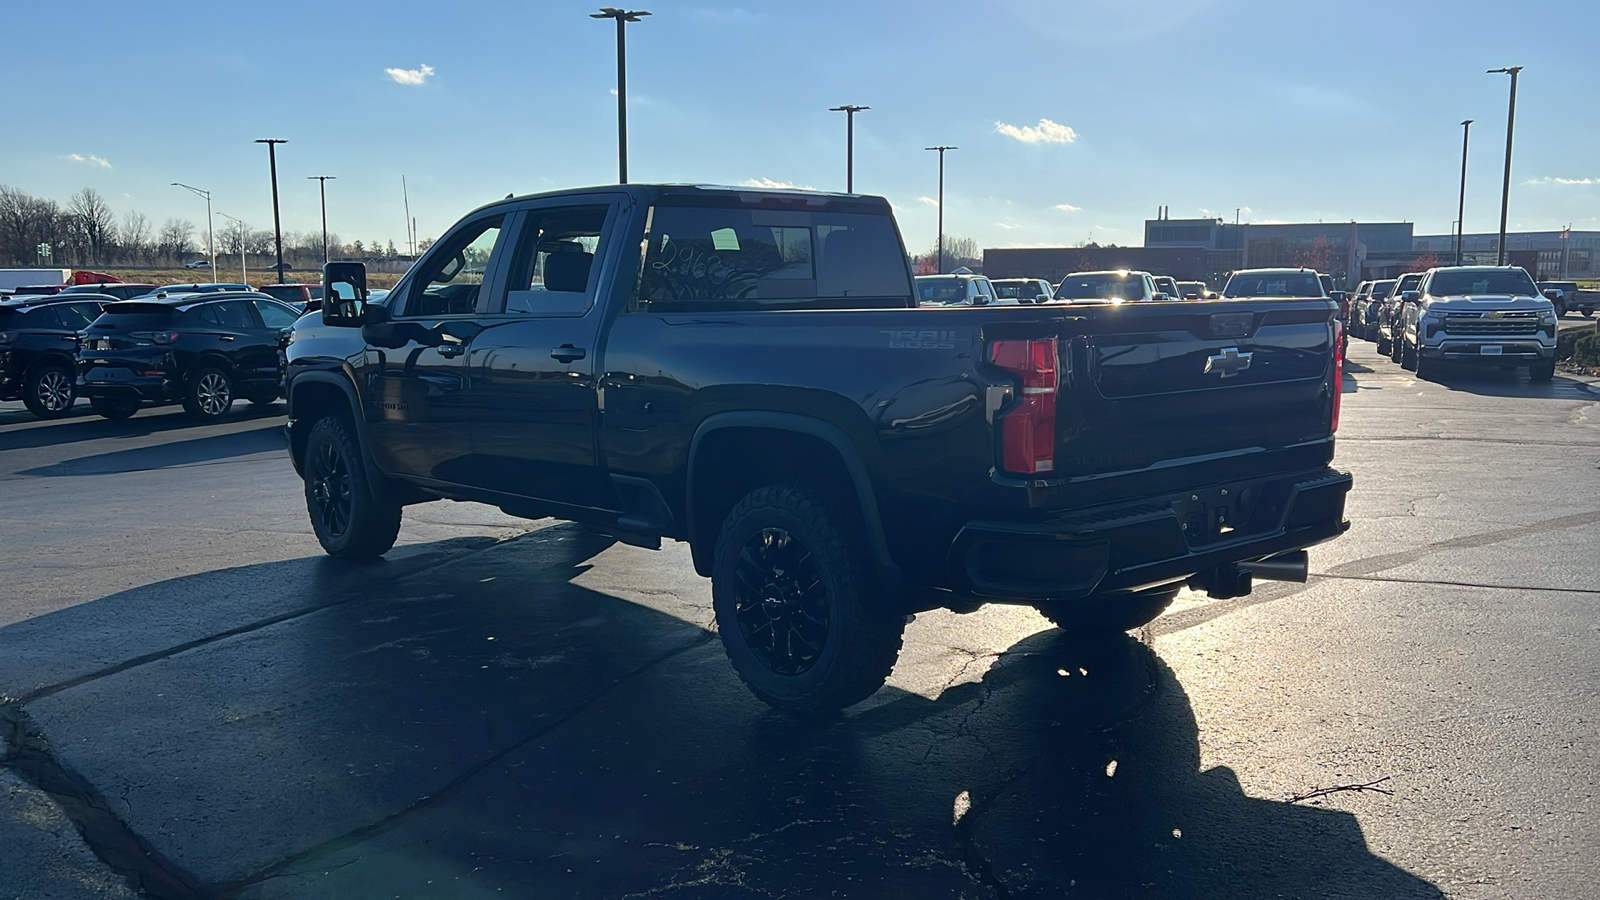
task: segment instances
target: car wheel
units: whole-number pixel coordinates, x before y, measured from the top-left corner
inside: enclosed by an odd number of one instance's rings
[[[1551,360],[1532,363],[1529,367],[1529,371],[1530,379],[1535,382],[1548,382],[1552,380],[1555,369],[1555,363],[1553,359]]]
[[[1407,342],[1401,337],[1398,343],[1399,347],[1399,361],[1402,369],[1413,371],[1417,370],[1419,353],[1417,347]]]
[[[385,494],[381,487],[370,484],[357,441],[352,435],[350,422],[339,416],[326,416],[316,422],[307,438],[302,467],[308,512],[319,543],[329,555],[342,559],[367,560],[379,558],[393,546],[400,527],[401,505]]]
[[[1433,374],[1437,363],[1431,360],[1427,361],[1420,351],[1420,346],[1412,350],[1412,368],[1419,380],[1428,380]]]
[[[121,420],[129,418],[137,412],[140,405],[137,401],[102,397],[91,397],[89,402],[92,410],[99,415],[109,420]]]
[[[39,367],[28,373],[24,381],[23,399],[27,408],[37,417],[43,419],[58,418],[69,413],[76,397],[76,386],[71,372],[63,366],[48,365]]]
[[[779,710],[802,715],[828,714],[865,699],[882,687],[898,656],[905,620],[877,591],[861,553],[864,540],[847,540],[840,527],[849,523],[837,518],[805,489],[796,485],[770,485],[748,493],[727,516],[716,545],[712,577],[714,613],[724,649],[739,677],[757,697]]]
[[[279,395],[278,391],[274,390],[269,392],[257,392],[246,395],[246,399],[253,405],[260,406],[269,405],[275,402],[279,399]]]
[[[1593,308],[1584,308],[1579,311],[1581,316],[1585,318],[1589,318],[1593,316],[1594,312]]]
[[[1403,336],[1391,334],[1389,342],[1389,357],[1392,362],[1399,363],[1402,361],[1403,341]]]
[[[221,417],[231,408],[234,400],[234,391],[231,379],[223,370],[215,368],[202,368],[191,377],[182,403],[190,416],[204,420],[211,420]]]
[[[1553,304],[1556,316],[1558,319],[1564,317],[1566,313],[1566,308],[1563,301],[1554,301]]]
[[[1069,601],[1054,601],[1038,604],[1036,608],[1055,625],[1069,632],[1086,637],[1101,637],[1118,634],[1140,627],[1154,620],[1171,605],[1178,592],[1178,588],[1164,588],[1145,592]]]
[[[1374,337],[1377,352],[1381,355],[1387,356],[1390,352],[1390,345],[1387,334],[1380,325],[1375,328]]]

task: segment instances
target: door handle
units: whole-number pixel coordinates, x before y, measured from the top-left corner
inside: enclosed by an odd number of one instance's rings
[[[569,363],[586,357],[586,349],[576,347],[569,343],[551,350],[550,354],[553,359],[565,363]]]
[[[448,343],[438,346],[437,351],[441,357],[453,359],[462,355],[466,350],[466,344],[462,343]]]
[[[218,340],[231,342],[235,340],[235,336],[229,335],[221,335]]]

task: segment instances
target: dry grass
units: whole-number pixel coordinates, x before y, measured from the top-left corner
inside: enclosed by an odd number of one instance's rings
[[[93,270],[108,274],[127,282],[162,285],[173,284],[189,284],[211,280],[210,267],[192,270],[183,268],[153,269],[97,268]],[[367,275],[369,289],[392,288],[403,273],[376,272],[369,268]],[[283,279],[287,283],[316,283],[320,281],[320,270],[305,269],[286,272]],[[218,262],[217,279],[222,282],[236,282],[240,280],[240,269],[236,264],[230,267]],[[251,269],[247,283],[255,286],[276,283],[276,278],[270,271]]]

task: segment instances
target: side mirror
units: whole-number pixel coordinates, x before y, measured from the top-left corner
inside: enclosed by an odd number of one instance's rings
[[[1167,293],[1163,292],[1156,292],[1152,299],[1156,301],[1166,301],[1171,299]]]
[[[1347,302],[1347,292],[1339,290],[1335,290],[1329,293],[1331,298],[1342,306]]]
[[[1050,296],[1046,294],[1037,294],[1034,301],[1037,304],[1043,304],[1049,302]]]
[[[1412,290],[1403,292],[1401,296],[1402,303],[1409,303],[1418,301],[1420,298],[1420,292]]]
[[[365,264],[358,262],[339,261],[326,263],[323,268],[322,282],[323,286],[322,320],[326,325],[344,327],[358,327],[366,323],[368,311]]]

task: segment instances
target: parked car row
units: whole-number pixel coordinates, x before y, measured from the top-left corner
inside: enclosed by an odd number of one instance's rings
[[[283,343],[289,328],[305,310],[258,292],[226,290],[191,293],[167,292],[126,300],[111,294],[72,292],[0,300],[0,400],[22,400],[35,417],[54,418],[68,414],[78,397],[86,397],[95,412],[109,419],[127,418],[145,406],[182,403],[191,416],[206,421],[225,414],[239,397],[261,405],[278,399],[283,375]]]
[[[1055,284],[1044,278],[1011,278],[990,280],[985,276],[965,271],[949,274],[917,276],[916,280],[921,306],[967,306],[1030,304],[1054,302],[1101,301],[1109,302],[1218,299],[1220,295],[1202,282],[1178,282],[1172,277],[1131,270],[1108,270],[1104,271],[1071,273]]]
[[[1553,378],[1558,322],[1563,310],[1552,290],[1543,290],[1521,267],[1453,266],[1406,274],[1397,279],[1365,282],[1357,289],[1352,327],[1358,337],[1375,342],[1379,353],[1426,379],[1441,362],[1493,365],[1508,370],[1526,365],[1533,381],[1547,381]]]

